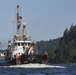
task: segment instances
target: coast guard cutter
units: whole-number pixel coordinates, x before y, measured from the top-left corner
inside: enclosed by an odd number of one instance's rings
[[[6,54],[5,59],[8,64],[13,65],[21,64],[36,63],[48,63],[48,54],[47,53],[39,54],[38,51],[38,45],[37,41],[31,41],[31,38],[29,36],[25,35],[26,30],[26,26],[23,20],[22,16],[20,16],[19,11],[19,5],[17,5],[16,21],[17,23],[16,22],[17,26],[17,31],[15,36],[14,34],[13,42],[11,45],[11,41],[8,41],[8,47],[6,51]],[[22,26],[22,31],[20,31],[20,29]],[[22,34],[19,33],[22,32]]]

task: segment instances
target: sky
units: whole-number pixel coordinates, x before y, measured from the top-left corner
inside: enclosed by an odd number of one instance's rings
[[[0,40],[2,43],[2,48],[6,48],[9,40],[13,40],[13,36],[16,32],[16,23],[12,21],[15,21],[16,19],[16,6],[19,5],[20,7],[20,13],[23,17],[24,20],[26,24],[26,28],[27,32],[31,37],[31,39],[36,41],[45,40],[53,39],[63,36],[63,33],[66,28],[68,28],[69,29],[72,23],[75,24],[76,24],[76,0],[0,0]]]

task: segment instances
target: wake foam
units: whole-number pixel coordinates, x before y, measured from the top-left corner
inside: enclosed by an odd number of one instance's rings
[[[3,66],[5,67],[18,68],[66,68],[62,66],[59,66],[50,65],[42,64],[24,64],[22,65],[15,65],[7,66]]]

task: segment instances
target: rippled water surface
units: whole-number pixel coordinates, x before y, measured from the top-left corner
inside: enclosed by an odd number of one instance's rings
[[[47,68],[39,66],[41,67],[39,68],[40,67],[36,68],[36,66],[35,64],[35,68],[31,68],[17,67],[7,67],[1,66],[0,69],[0,75],[76,75],[76,64],[50,64],[49,66],[51,67],[45,67]]]

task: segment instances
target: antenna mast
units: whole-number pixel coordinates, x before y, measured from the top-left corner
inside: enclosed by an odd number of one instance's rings
[[[26,27],[24,22],[23,24],[22,35],[23,37],[25,34],[25,27]]]
[[[20,33],[21,21],[22,18],[19,14],[19,5],[17,5],[17,35],[20,35]]]

